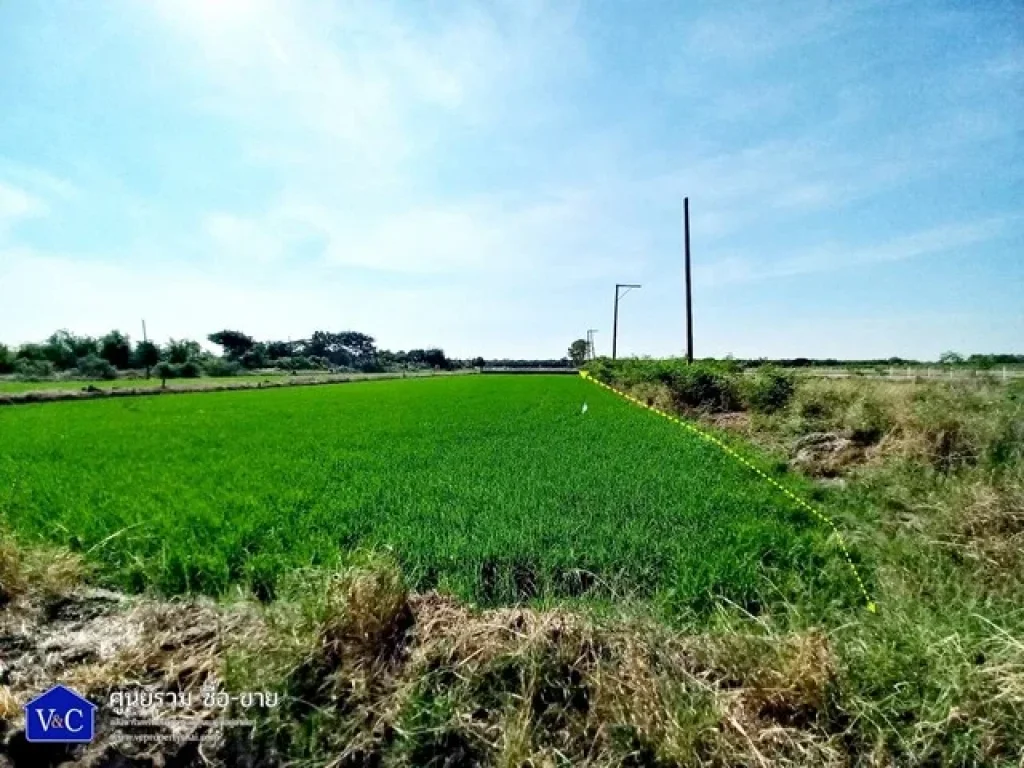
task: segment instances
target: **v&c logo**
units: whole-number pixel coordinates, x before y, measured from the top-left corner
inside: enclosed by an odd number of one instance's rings
[[[26,725],[26,739],[30,742],[68,743],[86,743],[92,741],[94,734],[96,705],[63,685],[57,685],[29,702],[25,705]]]

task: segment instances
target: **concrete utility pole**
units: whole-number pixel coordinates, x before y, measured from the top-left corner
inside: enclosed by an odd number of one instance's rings
[[[689,224],[689,210],[688,197],[684,197],[683,204],[684,232],[685,274],[686,306],[687,344],[687,363],[693,363],[693,325],[691,279],[690,229]]]
[[[617,353],[617,339],[618,317],[618,308],[620,296],[620,289],[625,288],[626,290],[623,296],[634,288],[638,289],[643,286],[636,284],[616,284],[615,289],[614,315],[613,324],[612,359],[616,359]]]
[[[587,329],[587,359],[591,360],[596,359],[596,355],[594,339],[594,334],[599,331],[596,329]]]

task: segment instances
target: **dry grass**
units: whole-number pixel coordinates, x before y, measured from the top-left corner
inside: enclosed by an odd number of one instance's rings
[[[702,764],[807,765],[840,764],[842,752],[834,735],[827,732],[825,712],[835,667],[827,638],[821,633],[682,635],[652,621],[586,618],[566,611],[517,608],[477,611],[439,594],[406,595],[395,567],[378,563],[332,577],[305,610],[285,602],[262,646],[253,649],[242,679],[263,684],[269,669],[286,680],[297,706],[270,727],[276,747],[305,758],[346,766],[383,760],[418,766],[451,757],[450,765],[681,765]],[[313,737],[300,723],[311,718],[318,722]]]
[[[44,596],[63,594],[82,582],[88,571],[83,559],[79,556],[57,547],[39,546],[28,548],[20,545],[11,536],[0,531],[0,608],[23,597],[30,592]]]
[[[566,610],[517,607],[481,611],[436,593],[408,594],[398,569],[388,559],[374,558],[340,573],[296,573],[286,595],[272,605],[186,600],[164,602],[78,589],[40,599],[30,590],[0,613],[0,639],[22,633],[23,658],[7,674],[15,686],[0,691],[0,706],[12,718],[27,698],[58,680],[102,701],[111,690],[133,686],[149,691],[193,691],[212,682],[232,690],[274,690],[286,697],[253,734],[244,730],[204,742],[205,757],[214,765],[232,764],[240,757],[273,766],[291,761],[321,765],[750,765],[755,766],[881,764],[945,755],[950,733],[972,734],[974,755],[998,760],[1012,751],[1024,701],[1024,644],[1011,628],[978,614],[969,633],[954,625],[931,623],[920,610],[925,585],[911,577],[916,564],[883,575],[888,615],[827,631],[808,625],[783,630],[781,622],[721,607],[700,632],[674,630],[651,618],[586,616]],[[134,761],[178,759],[160,746],[130,755]],[[908,697],[906,686],[924,685],[924,701]],[[101,721],[102,737],[90,750],[110,747]],[[900,724],[901,712],[914,712],[916,717]],[[902,664],[926,665],[912,674]],[[198,707],[190,716],[212,717]]]

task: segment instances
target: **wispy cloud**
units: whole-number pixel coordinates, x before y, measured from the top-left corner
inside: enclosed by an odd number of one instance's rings
[[[0,235],[2,235],[19,221],[28,218],[41,216],[47,214],[48,208],[42,200],[17,187],[0,182]]]
[[[965,224],[940,226],[896,237],[867,246],[845,246],[833,243],[794,255],[780,257],[776,254],[758,254],[756,259],[745,255],[720,255],[706,266],[697,268],[697,277],[704,284],[709,286],[745,282],[750,282],[861,267],[879,263],[908,260],[926,256],[950,253],[996,239],[1006,234],[1013,223],[1024,218],[1024,213],[1010,216],[997,216]]]

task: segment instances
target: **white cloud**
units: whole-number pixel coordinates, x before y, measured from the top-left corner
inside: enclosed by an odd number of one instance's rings
[[[259,1],[229,4],[229,9],[211,14],[207,0],[166,0],[156,5],[163,17],[199,48],[202,58],[199,71],[211,87],[204,107],[235,120],[245,141],[256,156],[285,161],[281,168],[292,171],[303,158],[322,165],[380,173],[393,173],[431,144],[432,134],[422,117],[442,117],[468,124],[497,121],[516,114],[523,102],[516,94],[530,82],[557,79],[559,73],[583,65],[584,57],[571,29],[575,13],[554,7],[541,15],[516,2],[487,12],[471,4],[431,17],[429,30],[413,29],[406,8],[400,12],[383,3],[358,2],[344,5]]]
[[[828,244],[796,255],[774,258],[769,254],[759,254],[756,260],[749,257],[732,254],[719,255],[706,265],[695,267],[696,277],[705,285],[720,285],[831,271],[885,262],[898,261],[951,252],[995,239],[1006,233],[1012,220],[1018,216],[994,217],[966,224],[945,225],[897,237],[869,246],[856,247]]]
[[[302,263],[313,266],[354,267],[374,270],[412,279],[429,275],[447,275],[470,279],[495,277],[515,281],[557,280],[575,282],[598,279],[611,273],[614,264],[626,257],[639,266],[645,259],[645,236],[610,220],[614,200],[603,200],[581,190],[565,189],[525,201],[503,196],[480,197],[449,204],[418,205],[358,217],[342,208],[299,197],[282,200],[257,217],[222,213],[207,217],[205,225],[212,256],[266,264],[293,257],[307,246]],[[592,224],[599,219],[610,223],[599,231]]]
[[[42,200],[17,187],[0,182],[0,234],[20,220],[44,215],[48,212],[48,208]]]
[[[218,258],[247,262],[269,263],[279,260],[285,253],[286,244],[282,238],[270,232],[258,221],[224,213],[216,213],[207,216],[204,222],[204,229],[211,242],[213,255]]]

